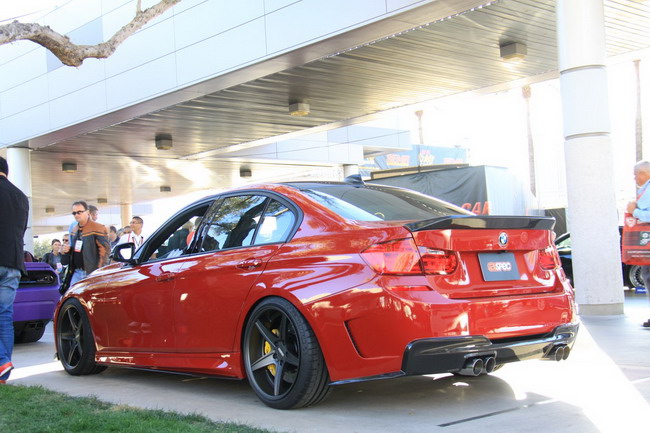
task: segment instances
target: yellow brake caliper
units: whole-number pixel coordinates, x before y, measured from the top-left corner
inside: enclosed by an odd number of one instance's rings
[[[264,355],[265,355],[271,352],[272,348],[269,342],[265,340],[263,350]],[[276,372],[276,366],[272,364],[267,367],[267,368],[272,375],[275,376]],[[277,336],[279,336],[279,330],[274,328],[271,332]]]

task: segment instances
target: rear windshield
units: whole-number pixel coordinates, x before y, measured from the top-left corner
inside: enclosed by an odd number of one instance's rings
[[[311,184],[307,189],[301,191],[314,200],[343,217],[349,219],[367,221],[384,221],[421,220],[454,215],[472,215],[472,213],[449,203],[410,190],[367,184],[363,187],[343,185],[315,185]]]

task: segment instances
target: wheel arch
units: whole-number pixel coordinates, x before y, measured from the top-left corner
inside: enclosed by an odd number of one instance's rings
[[[247,304],[246,312],[241,318],[237,331],[236,341],[238,346],[235,350],[242,354],[240,357],[240,367],[243,377],[246,378],[246,370],[244,364],[244,359],[243,355],[245,332],[246,327],[249,322],[251,316],[256,307],[267,299],[276,298],[285,300],[295,307],[300,314],[307,322],[315,336],[324,358],[325,362],[325,368],[329,370],[328,356],[323,348],[321,335],[319,335],[319,327],[315,325],[315,321],[311,314],[308,314],[309,310],[304,304],[294,297],[283,296],[277,293],[268,293],[248,303]]]
[[[62,309],[66,303],[72,300],[78,301],[85,312],[90,324],[90,329],[94,340],[96,345],[96,337],[94,332],[94,328],[92,319],[92,315],[90,311],[92,308],[88,304],[88,302],[82,297],[76,296],[70,292],[62,297],[57,305],[53,319],[53,331],[55,336],[57,331],[59,320],[59,316]],[[55,337],[55,345],[58,344]],[[58,352],[58,347],[56,347],[56,348]]]
[[[97,352],[98,348],[88,310],[88,306],[78,298],[71,296],[62,301],[58,307],[55,317],[55,327],[54,337],[56,353],[66,372],[75,376],[101,373],[107,367],[97,362]],[[77,313],[77,318],[72,316],[67,318],[61,315],[61,310],[69,311],[74,309]],[[60,334],[68,327],[66,338]],[[62,345],[62,340],[67,341],[66,345]],[[64,321],[68,321],[66,327]]]

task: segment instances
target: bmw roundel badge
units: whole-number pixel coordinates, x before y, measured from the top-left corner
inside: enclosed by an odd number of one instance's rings
[[[498,240],[499,245],[502,247],[506,247],[508,243],[508,237],[507,233],[503,232],[502,231],[499,235]]]

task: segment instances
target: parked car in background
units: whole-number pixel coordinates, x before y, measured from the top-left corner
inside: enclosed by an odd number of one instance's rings
[[[572,260],[572,253],[570,233],[564,233],[556,238],[555,242],[562,265],[562,267],[568,279],[573,281]],[[623,279],[623,285],[631,289],[634,289],[638,287],[644,287],[644,283],[641,277],[641,268],[637,265],[628,265],[624,263],[621,263],[621,267]],[[622,227],[619,227],[619,233],[622,233]]]
[[[57,274],[47,263],[35,262],[25,262],[27,276],[22,276],[19,284],[14,303],[14,333],[15,343],[29,343],[38,341],[43,335],[46,326],[53,318],[56,305],[60,298],[59,287],[59,279]]]
[[[317,182],[256,185],[211,196],[186,207],[161,226],[136,252],[133,244],[117,245],[113,251],[113,262],[73,286],[58,305],[54,323],[56,350],[64,369],[71,375],[97,374],[109,366],[132,367],[248,380],[258,398],[269,407],[284,409],[314,405],[326,397],[332,385],[366,380],[439,373],[475,376],[487,374],[508,363],[530,359],[566,360],[577,335],[578,327],[573,290],[562,272],[552,237],[553,218],[478,216],[454,205],[405,189],[363,183],[359,178],[343,182]]]

